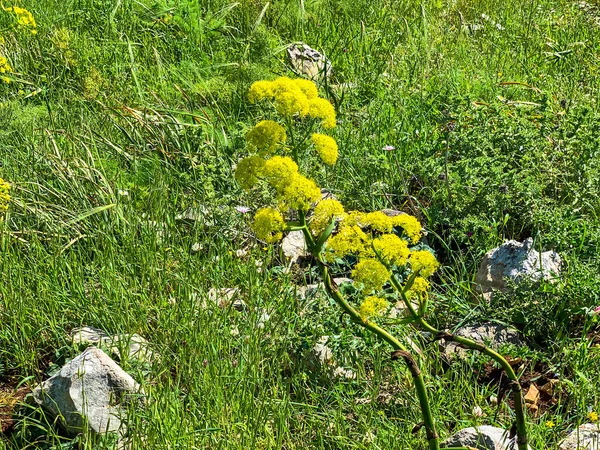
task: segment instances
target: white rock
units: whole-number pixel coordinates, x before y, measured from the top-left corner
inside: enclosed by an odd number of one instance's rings
[[[58,373],[36,387],[33,391],[33,397],[36,402],[55,417],[60,417],[61,421],[68,432],[75,433],[82,432],[86,424],[90,430],[96,433],[123,431],[122,426],[123,409],[121,405],[127,398],[128,394],[134,394],[140,391],[139,386],[132,377],[122,370],[111,358],[98,348],[91,347],[62,367]]]
[[[287,49],[287,53],[288,59],[294,71],[298,74],[314,80],[329,77],[332,72],[332,66],[330,60],[318,51],[303,43],[291,44]]]
[[[482,293],[486,299],[490,300],[494,290],[506,291],[507,286],[507,279],[517,283],[527,278],[537,281],[543,279],[549,281],[556,280],[561,271],[562,259],[555,251],[540,252],[533,248],[533,238],[528,238],[522,243],[513,240],[507,241],[500,246],[488,252],[483,259],[475,279],[477,290]]]
[[[490,322],[486,322],[478,325],[460,327],[454,333],[455,335],[471,339],[484,344],[493,349],[497,349],[503,344],[523,345],[517,330],[508,327],[500,324]],[[458,346],[453,342],[440,341],[446,355],[451,357],[455,354],[462,356],[470,351]]]
[[[483,425],[483,426],[467,428],[459,431],[445,441],[443,447],[471,447],[480,450],[517,450],[517,445],[514,438],[509,440],[508,435],[508,431],[503,429],[491,426]]]
[[[600,425],[591,423],[588,423],[580,426],[575,430],[564,440],[563,440],[559,446],[559,450],[600,450]]]
[[[284,238],[281,243],[281,247],[283,252],[286,257],[290,258],[290,263],[295,263],[300,257],[304,257],[308,255],[308,252],[306,248],[306,243],[304,235],[302,231],[290,231]]]

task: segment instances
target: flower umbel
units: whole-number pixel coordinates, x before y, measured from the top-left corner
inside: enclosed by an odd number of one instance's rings
[[[378,255],[385,264],[401,266],[406,264],[410,251],[406,242],[406,241],[394,234],[385,234],[373,240],[373,246]]]
[[[428,277],[432,275],[437,269],[439,267],[439,263],[436,259],[434,255],[430,252],[426,250],[419,250],[411,253],[409,261],[411,265],[412,270],[416,273],[423,277]]]
[[[278,145],[286,141],[286,133],[284,128],[276,122],[269,120],[265,120],[260,122],[246,133],[246,139],[248,143],[260,151],[270,153],[274,151]]]
[[[312,219],[310,223],[310,229],[315,235],[319,235],[324,231],[334,218],[341,218],[345,215],[343,205],[338,201],[334,199],[325,199],[318,203],[314,210]]]
[[[264,159],[258,156],[251,156],[241,160],[237,165],[234,175],[235,178],[242,188],[247,190],[253,187],[259,180],[262,174],[265,164]]]
[[[338,156],[338,146],[336,142],[332,137],[323,134],[315,133],[311,137],[311,139],[314,144],[317,151],[323,162],[329,165],[333,165],[336,163]]]
[[[254,217],[253,229],[255,232],[257,237],[269,243],[272,243],[281,240],[282,236],[282,231],[286,228],[284,220],[281,214],[273,208],[266,207],[259,210]]]
[[[352,277],[355,281],[363,284],[363,289],[368,292],[380,290],[387,281],[389,280],[390,274],[386,267],[378,261],[374,259],[366,259],[358,262],[355,267],[352,273]]]
[[[366,319],[375,316],[379,315],[388,307],[389,303],[384,299],[379,297],[373,296],[369,296],[364,299],[359,308],[359,312],[361,316]]]
[[[28,29],[33,34],[37,34],[36,24],[35,20],[31,12],[24,8],[16,6],[12,6],[4,9],[7,11],[14,13],[16,18],[17,24],[22,27]]]

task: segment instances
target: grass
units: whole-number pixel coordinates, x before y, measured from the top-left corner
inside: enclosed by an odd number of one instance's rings
[[[441,328],[490,319],[514,325],[523,332],[529,348],[505,350],[530,362],[541,361],[559,376],[564,394],[556,405],[531,420],[532,448],[554,448],[567,431],[587,421],[588,410],[598,410],[598,356],[596,318],[588,312],[600,304],[598,265],[600,222],[599,5],[562,0],[537,2],[341,0],[285,1],[73,1],[29,0],[21,4],[33,12],[39,25],[35,37],[22,30],[6,32],[1,50],[15,69],[12,83],[0,85],[0,176],[11,183],[13,201],[0,227],[0,381],[7,386],[36,384],[77,353],[67,334],[75,327],[89,324],[112,333],[139,333],[162,355],[152,366],[120,360],[148,392],[148,406],[130,413],[133,448],[217,448],[424,449],[423,431],[411,432],[421,418],[406,369],[391,362],[386,346],[339,318],[339,310],[325,298],[297,301],[294,285],[314,281],[315,274],[305,267],[286,273],[287,263],[276,248],[266,248],[252,237],[248,215],[237,213],[235,205],[259,205],[262,193],[245,194],[233,182],[232,167],[243,155],[245,131],[265,114],[243,98],[251,81],[290,73],[284,61],[285,44],[301,40],[326,53],[335,69],[331,84],[348,86],[342,94],[333,90],[341,122],[335,132],[342,156],[334,170],[311,174],[349,206],[365,210],[398,208],[420,217],[444,267],[435,281],[432,322]],[[472,281],[482,255],[505,239],[524,239],[531,235],[542,248],[558,250],[568,263],[559,284],[521,288],[487,306],[472,297]],[[427,348],[433,356],[423,362],[441,434],[478,423],[510,426],[510,412],[489,403],[498,387],[477,382],[485,361],[476,357],[449,370],[440,361],[436,348]],[[113,442],[88,436],[66,438],[39,411],[27,414],[10,435],[0,437],[0,448],[113,448]],[[301,357],[325,334],[338,361],[358,374],[355,380],[331,380],[322,372],[309,370]],[[200,305],[210,289],[238,287],[249,309],[245,313]],[[190,208],[204,211],[196,221],[176,218]],[[471,410],[480,405],[487,417],[474,418]],[[416,338],[410,328],[397,328],[401,336]],[[257,326],[265,311],[271,317],[264,327]],[[0,30],[8,23],[8,14],[0,14]]]

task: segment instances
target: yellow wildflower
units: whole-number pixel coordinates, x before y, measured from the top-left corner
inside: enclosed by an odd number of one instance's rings
[[[248,94],[248,99],[250,103],[255,103],[258,101],[265,99],[272,98],[274,94],[274,87],[272,81],[261,80],[253,83],[249,89]]]
[[[308,112],[308,101],[305,95],[300,91],[295,92],[285,91],[275,97],[276,101],[275,106],[278,113],[285,117],[291,117],[297,114],[304,117]]]
[[[334,218],[342,218],[344,215],[344,207],[340,202],[334,199],[325,199],[318,203],[314,210],[310,226],[311,231],[316,235],[320,235],[329,225]]]
[[[286,132],[284,128],[276,122],[269,120],[263,120],[246,133],[246,139],[248,143],[256,148],[256,149],[267,152],[273,152],[278,145],[286,141]]]
[[[418,276],[415,279],[412,285],[406,293],[409,298],[415,295],[422,297],[426,294],[430,287],[429,281],[422,277]]]
[[[545,426],[548,428],[552,428],[556,425],[555,424],[553,421],[549,420],[545,422]]]
[[[588,413],[588,419],[592,422],[597,422],[599,417],[597,412],[594,411],[592,411]]]
[[[388,307],[388,302],[384,299],[379,297],[373,296],[369,296],[364,299],[359,308],[359,313],[364,319],[379,315]]]
[[[15,14],[18,25],[29,29],[32,34],[36,34],[37,33],[35,20],[31,12],[23,8],[16,6],[12,6],[4,9]]]
[[[333,106],[328,100],[321,98],[314,98],[309,101],[308,110],[308,115],[311,117],[321,119],[323,120],[322,125],[325,128],[334,128],[336,125],[336,117],[335,110]]]
[[[361,219],[363,227],[370,227],[374,231],[385,233],[391,232],[393,227],[393,222],[391,218],[381,211],[375,211],[363,215]]]
[[[342,224],[342,226],[362,226],[362,220],[364,216],[364,213],[357,211],[352,211],[347,214]]]
[[[259,210],[254,217],[253,230],[255,231],[257,238],[261,239],[269,243],[272,243],[278,241],[282,238],[282,231],[285,230],[285,223],[281,214],[273,208],[266,207]]]
[[[243,189],[250,189],[257,183],[262,175],[265,165],[264,159],[258,156],[251,156],[241,160],[237,165],[234,175],[235,179]]]
[[[13,72],[12,71],[12,67],[9,64],[7,58],[4,57],[0,55],[0,74],[9,73]]]
[[[10,184],[1,178],[0,179],[0,211],[6,211],[11,198],[9,193],[10,193]]]
[[[437,269],[439,267],[439,263],[436,259],[434,255],[430,252],[426,250],[419,250],[411,253],[409,261],[411,265],[412,270],[417,273],[423,277],[428,277],[432,275]]]
[[[378,261],[374,259],[364,259],[357,263],[352,273],[352,278],[357,282],[363,284],[363,289],[369,292],[380,290],[387,281],[389,280],[390,274],[386,267]]]
[[[298,166],[292,159],[288,157],[275,156],[265,161],[263,169],[263,173],[266,180],[277,190],[281,193],[292,181],[293,177],[298,174]]]
[[[394,234],[385,234],[373,240],[373,247],[385,264],[392,265],[392,264],[401,266],[406,264],[410,251],[406,242],[406,241]]]
[[[350,226],[342,227],[338,233],[327,241],[327,249],[333,257],[341,257],[349,255],[356,255],[364,253],[368,243],[369,247],[370,245],[369,237],[357,226]]]
[[[314,82],[309,80],[299,78],[294,80],[296,84],[302,91],[306,96],[308,100],[311,100],[318,97],[318,91],[316,86]]]
[[[421,225],[419,221],[413,216],[406,214],[401,214],[392,218],[392,222],[394,227],[401,227],[404,231],[410,240],[412,244],[416,244],[420,239],[422,234],[421,231]]]
[[[307,211],[311,206],[311,204],[316,202],[321,199],[321,192],[315,182],[297,173],[291,177],[288,185],[286,185],[281,192],[281,198],[285,206],[289,208],[303,211]]]
[[[338,146],[336,142],[332,137],[322,134],[314,133],[311,137],[312,142],[313,142],[318,153],[323,161],[324,162],[329,165],[333,165],[337,161],[338,155]]]

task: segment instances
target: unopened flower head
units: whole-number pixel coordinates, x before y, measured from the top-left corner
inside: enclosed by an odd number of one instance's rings
[[[338,201],[334,199],[326,199],[319,202],[315,208],[313,214],[310,224],[310,228],[314,235],[319,235],[329,226],[333,219],[339,219],[343,218],[345,214],[343,205]]]
[[[373,240],[373,246],[375,250],[384,263],[388,265],[393,265],[402,266],[406,264],[410,251],[406,242],[406,241],[394,234],[385,234]]]
[[[439,263],[436,259],[434,255],[430,252],[426,250],[419,250],[411,253],[409,260],[412,270],[418,274],[423,277],[428,277],[432,275],[437,269],[439,267]]]
[[[364,299],[359,308],[359,312],[361,316],[366,319],[376,316],[380,315],[387,308],[389,304],[385,299],[375,296],[369,296]]]
[[[246,133],[247,142],[261,152],[270,153],[274,151],[276,147],[286,141],[286,131],[281,125],[276,122],[269,120],[263,120]]]
[[[352,278],[356,281],[354,282],[362,283],[364,290],[368,292],[380,290],[390,277],[390,273],[385,266],[375,259],[366,259],[358,261],[352,273]]]
[[[256,212],[254,217],[253,230],[255,231],[257,238],[261,239],[269,243],[278,242],[282,237],[282,232],[285,228],[285,223],[281,214],[273,208],[263,208]]]
[[[333,165],[336,163],[338,156],[338,146],[336,142],[332,137],[323,134],[315,133],[311,135],[311,139],[314,144],[317,151],[323,162],[329,165]]]

